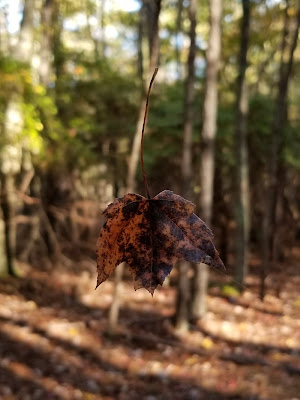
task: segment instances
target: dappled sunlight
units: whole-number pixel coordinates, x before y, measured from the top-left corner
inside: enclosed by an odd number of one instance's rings
[[[255,344],[259,344],[271,346],[277,346],[291,348],[298,348],[300,351],[300,319],[295,319],[288,315],[269,313],[263,310],[262,305],[260,310],[253,308],[249,304],[246,308],[239,305],[233,305],[222,298],[209,298],[209,306],[212,311],[207,314],[200,325],[210,334],[220,336],[221,338],[230,340],[234,342],[245,341]]]
[[[20,398],[27,393],[38,399],[46,393],[56,399],[140,399],[139,392],[157,399],[247,399],[271,398],[275,400],[290,398],[299,392],[300,355],[299,336],[300,319],[282,313],[268,313],[271,297],[258,311],[256,302],[245,304],[250,295],[246,293],[237,299],[242,305],[235,303],[224,297],[215,295],[213,287],[208,300],[209,310],[206,316],[186,334],[179,334],[174,330],[171,320],[174,309],[175,292],[173,288],[168,286],[157,291],[153,299],[146,290],[134,291],[130,280],[123,282],[121,294],[123,300],[119,326],[115,336],[107,336],[107,312],[113,288],[111,280],[94,291],[94,281],[89,269],[76,274],[58,269],[51,274],[30,269],[31,281],[8,279],[1,282],[0,307],[0,368],[6,381],[1,381],[0,396],[11,393],[11,385]]]
[[[16,398],[12,396],[12,392],[9,386],[8,386],[10,382],[14,382],[14,385],[19,385],[19,398],[22,398],[22,396],[26,396],[29,390],[33,398],[37,399],[43,397],[50,398],[55,400],[59,400],[64,398],[56,395],[63,390],[57,389],[57,383],[54,379],[42,377],[38,377],[34,371],[30,368],[22,364],[15,362],[10,362],[5,365],[6,363],[2,361],[0,368],[0,383],[2,377],[5,383],[1,389],[0,394],[5,398]],[[39,383],[35,382],[39,379]],[[56,390],[57,394],[54,394]]]

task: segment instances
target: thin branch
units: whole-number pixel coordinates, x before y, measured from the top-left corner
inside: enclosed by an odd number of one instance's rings
[[[141,145],[141,163],[143,176],[146,192],[149,199],[151,198],[148,184],[144,167],[143,152],[143,147],[144,133],[147,116],[148,111],[148,107],[151,89],[155,78],[158,71],[158,67],[156,67],[154,71],[153,75],[150,82],[147,94],[146,102],[145,111],[144,117],[142,130]]]

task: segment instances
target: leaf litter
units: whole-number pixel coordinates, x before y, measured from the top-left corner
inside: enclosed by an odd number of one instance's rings
[[[82,266],[73,265],[69,270],[55,266],[51,272],[28,266],[27,274],[31,278],[19,280],[12,278],[0,281],[0,400],[39,399],[43,398],[62,400],[84,399],[101,400],[174,400],[190,399],[211,400],[290,400],[299,398],[300,388],[300,317],[295,300],[299,291],[295,265],[300,261],[293,260],[286,272],[292,276],[286,287],[282,287],[282,296],[279,300],[269,290],[267,303],[261,303],[257,297],[258,289],[255,276],[251,288],[232,302],[211,287],[209,291],[209,307],[207,315],[182,337],[177,335],[172,326],[171,317],[174,313],[175,291],[172,287],[164,287],[150,300],[146,292],[132,293],[129,274],[125,274],[120,324],[115,338],[106,336],[108,302],[104,303],[103,298],[111,298],[113,286],[110,281],[102,289],[101,296],[93,290],[93,281],[83,278]],[[89,275],[94,272],[92,264],[85,272]],[[212,272],[212,283],[221,278]],[[271,311],[275,302],[281,313]]]

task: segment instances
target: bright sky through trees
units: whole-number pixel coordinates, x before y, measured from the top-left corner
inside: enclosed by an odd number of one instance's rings
[[[10,33],[14,33],[18,31],[22,15],[22,5],[20,0],[0,0],[0,7],[7,7],[8,29]],[[112,0],[105,3],[106,10],[109,11],[113,9],[119,9],[127,12],[131,12],[136,11],[139,7],[139,2],[136,0]],[[70,22],[66,28],[72,30],[74,25]]]

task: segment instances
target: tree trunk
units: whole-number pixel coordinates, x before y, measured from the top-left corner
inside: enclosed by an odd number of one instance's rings
[[[127,192],[132,192],[135,190],[136,182],[136,174],[139,158],[140,151],[141,133],[143,124],[144,112],[146,104],[146,100],[144,94],[141,100],[136,128],[136,129],[132,144],[132,148],[128,166],[127,183],[126,188]]]
[[[44,86],[48,86],[52,79],[53,53],[53,45],[54,25],[55,27],[54,19],[56,14],[56,4],[54,0],[45,0],[41,12],[41,28],[42,30],[41,34],[40,47],[40,54],[39,77],[40,81]]]
[[[14,275],[15,250],[16,238],[16,232],[14,220],[16,204],[15,187],[15,176],[20,170],[21,166],[22,152],[21,147],[18,143],[18,137],[23,128],[23,118],[20,101],[20,96],[12,94],[8,102],[5,112],[3,130],[3,135],[7,144],[2,147],[0,161],[1,191],[1,206],[4,225],[6,261],[7,262],[6,269],[7,273]],[[12,148],[10,142],[14,144]]]
[[[217,89],[218,73],[220,64],[221,48],[221,27],[222,5],[222,0],[212,0],[209,2],[210,10],[210,30],[208,48],[206,56],[207,60],[206,73],[206,84],[204,100],[202,136],[202,146],[200,176],[200,184],[201,188],[200,201],[201,215],[205,222],[210,226],[212,213],[213,199],[214,167],[215,151],[215,140],[217,124],[217,116],[218,102]],[[208,276],[209,272],[208,267],[204,264],[200,264],[195,270],[192,306],[192,314],[193,318],[200,318],[206,313],[206,298],[208,283]]]
[[[0,52],[1,54],[6,56],[6,55],[11,53],[10,44],[10,40],[9,33],[7,28],[8,24],[7,17],[7,11],[6,7],[0,7]]]
[[[159,18],[161,7],[161,0],[155,0],[153,1],[145,0],[144,6],[147,13],[148,29],[149,53],[150,57],[149,66],[149,71],[148,75],[152,74],[158,62],[159,54]],[[127,184],[127,192],[133,192],[135,189],[135,180],[140,151],[140,147],[144,114],[146,103],[146,97],[147,87],[143,88],[142,99],[140,105],[134,138],[133,140],[131,153],[128,165]],[[120,303],[120,286],[122,279],[124,268],[124,263],[123,263],[117,267],[117,271],[115,275],[115,284],[112,302],[109,313],[108,330],[110,334],[114,334],[118,320]],[[145,85],[148,85],[148,79],[145,80]],[[141,60],[143,60],[142,54],[140,54]]]
[[[6,270],[8,274],[14,276],[15,274],[16,238],[16,226],[14,221],[15,213],[15,205],[16,199],[15,195],[14,176],[12,173],[1,174],[1,181],[2,185],[1,190],[1,206],[4,224],[4,242],[6,266]],[[5,270],[3,266],[3,272],[5,275]]]
[[[140,82],[143,88],[144,82],[144,65],[143,54],[143,7],[142,5],[139,11],[139,17],[137,35],[137,74],[139,78]]]
[[[248,111],[248,100],[246,78],[247,56],[249,37],[250,15],[250,0],[243,0],[243,14],[241,30],[240,55],[239,72],[237,84],[236,119],[236,129],[235,133],[236,149],[236,211],[236,241],[235,280],[242,286],[248,270],[249,222],[250,217],[249,206],[249,179],[248,156],[247,131],[246,122]]]
[[[275,260],[272,260],[272,249],[276,240],[276,212],[278,197],[282,195],[279,190],[279,183],[277,179],[279,175],[279,156],[283,149],[283,130],[287,117],[287,110],[288,90],[294,59],[294,53],[297,45],[300,22],[300,7],[298,6],[294,24],[294,30],[291,34],[290,42],[290,46],[288,46],[289,27],[290,23],[289,10],[289,4],[287,0],[286,4],[285,17],[281,50],[281,61],[279,75],[277,98],[274,110],[274,114],[271,139],[271,154],[269,162],[269,167],[267,175],[267,182],[265,190],[267,194],[265,204],[265,212],[263,220],[261,249],[262,253],[261,284],[260,295],[263,300],[265,293],[265,280],[269,272],[272,268]],[[288,60],[285,64],[285,54],[288,53]],[[284,191],[282,186],[281,191]]]
[[[185,93],[184,124],[182,166],[182,196],[189,198],[191,195],[192,161],[192,139],[193,129],[194,109],[193,111],[194,104],[195,88],[194,90],[195,72],[196,40],[197,10],[197,0],[191,0],[189,9],[190,31],[190,45],[187,66],[187,75]],[[176,329],[182,331],[186,331],[188,328],[190,313],[190,281],[188,273],[189,271],[190,263],[184,261],[179,264],[179,276],[177,298],[176,321]]]
[[[177,287],[176,309],[175,322],[175,327],[178,332],[184,332],[188,331],[189,327],[190,313],[191,295],[190,280],[189,273],[191,266],[190,262],[185,261],[181,261],[179,265],[179,273]]]
[[[181,32],[182,22],[183,2],[183,0],[178,0],[177,6],[177,10],[176,29],[176,35],[175,54],[177,73],[177,79],[181,79],[182,74],[181,67],[180,52],[181,54],[180,47],[180,43],[179,36]]]
[[[194,103],[195,91],[194,87],[195,75],[196,40],[196,28],[197,22],[196,18],[197,14],[197,0],[191,0],[189,9],[190,29],[190,45],[187,63],[187,75],[185,93],[184,121],[183,134],[183,140],[182,171],[182,192],[184,197],[190,197],[192,190],[191,184],[192,172],[192,139],[194,120]]]
[[[148,82],[153,73],[155,68],[159,61],[159,17],[161,9],[161,0],[144,0],[144,5],[146,21],[147,33],[148,34],[149,62],[148,75],[146,81],[146,87],[145,94],[147,91]]]
[[[150,77],[154,71],[154,70],[157,65],[159,57],[159,17],[161,6],[161,0],[157,0],[153,1],[145,0],[144,5],[148,23],[147,30],[148,28],[149,57],[149,68],[145,83],[146,87],[143,87],[142,99],[140,105],[135,133],[133,141],[131,153],[128,165],[127,186],[127,191],[134,191],[135,187],[135,179],[137,168],[140,152],[140,146],[144,113],[146,102],[146,98],[147,88],[149,81],[148,77]]]
[[[95,50],[96,60],[104,59],[105,57],[106,48],[105,27],[105,10],[106,0],[97,0],[96,3],[96,11],[97,25],[97,29],[99,33],[99,38],[98,36],[95,40]]]
[[[5,243],[6,245],[5,238],[5,224],[1,214],[0,215],[0,277],[4,276],[8,274],[8,265],[6,255],[6,248]]]
[[[25,0],[22,19],[17,47],[15,50],[15,57],[19,60],[25,62],[30,63],[32,55],[33,46],[34,26],[34,18],[35,4],[36,0]]]
[[[109,311],[109,317],[108,332],[110,335],[114,335],[116,331],[117,323],[118,323],[121,300],[120,296],[121,284],[124,271],[125,263],[122,263],[122,264],[118,266],[115,273],[114,282],[114,288],[112,302]]]

